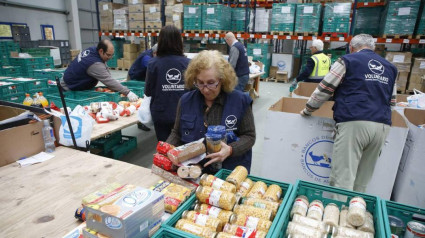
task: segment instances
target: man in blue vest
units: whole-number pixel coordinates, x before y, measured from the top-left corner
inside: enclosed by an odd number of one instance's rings
[[[249,80],[249,65],[248,61],[247,52],[243,44],[237,40],[232,32],[228,32],[225,37],[225,42],[229,45],[230,49],[229,56],[229,62],[233,67],[236,73],[238,80],[238,85],[234,89],[237,90],[244,91],[247,84]]]
[[[65,71],[61,85],[62,88],[67,91],[80,91],[93,89],[98,83],[100,81],[111,90],[119,92],[127,96],[130,101],[138,101],[138,96],[132,92],[126,87],[122,85],[116,80],[112,78],[107,65],[106,62],[112,58],[114,54],[114,47],[110,40],[103,40],[98,43],[97,47],[90,47],[79,54],[71,63]]]
[[[324,43],[318,39],[314,39],[310,48],[312,55],[307,61],[305,66],[303,70],[293,82],[290,88],[290,93],[297,87],[297,83],[301,81],[308,82],[319,83],[329,71],[330,65],[331,65],[331,61],[329,57],[323,53]]]
[[[320,83],[306,104],[306,108],[301,111],[302,116],[309,116],[333,95],[335,102],[333,108],[336,127],[331,165],[330,185],[360,192],[364,192],[373,174],[374,168],[382,147],[389,132],[391,124],[391,108],[396,102],[396,87],[395,82],[397,74],[397,70],[395,66],[374,52],[375,44],[372,36],[365,34],[359,34],[352,38],[349,47],[351,53],[341,57],[333,64],[331,70]]]
[[[142,53],[139,55],[130,68],[128,73],[127,80],[130,80],[145,81],[146,74],[149,61],[151,59],[156,56],[157,50],[157,44],[156,44],[150,49],[146,50]]]

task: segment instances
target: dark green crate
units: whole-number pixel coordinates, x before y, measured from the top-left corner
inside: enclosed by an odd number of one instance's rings
[[[58,93],[58,89],[55,85],[55,87],[48,87],[46,88],[34,89],[27,92],[31,95],[34,95],[35,93],[42,92],[45,97],[52,94],[58,94],[59,92]]]
[[[117,92],[100,92],[94,91],[94,93],[99,93],[101,95],[105,95],[107,99],[107,101],[117,102],[121,101],[121,93]],[[106,87],[95,87],[98,88],[108,88]]]
[[[143,97],[144,96],[144,92],[145,82],[141,81],[132,80],[130,81],[121,82],[122,85],[127,87],[128,88],[139,97]]]
[[[274,219],[271,227],[266,237],[268,238],[272,237],[276,237],[276,234],[281,232],[282,226],[280,219],[283,213],[292,190],[292,184],[280,182],[273,180],[266,179],[255,176],[249,175],[248,178],[255,182],[258,181],[262,181],[268,185],[274,184],[279,185],[282,189],[282,202],[278,210]],[[178,208],[176,212],[164,222],[162,226],[174,231],[180,234],[184,237],[198,237],[193,235],[175,228],[174,227],[177,222],[181,217],[183,212],[190,209],[196,200],[196,196],[194,193],[187,201]],[[221,179],[225,180],[232,171],[226,169],[222,169],[214,175]]]
[[[125,136],[123,135],[119,144],[113,147],[110,152],[106,154],[106,158],[107,157],[115,159],[119,159],[133,150],[137,148],[137,137],[127,136]]]
[[[375,230],[375,238],[385,238],[386,236],[382,214],[382,202],[380,198],[375,196],[333,187],[299,180],[298,179],[286,204],[284,211],[279,219],[280,220],[279,227],[280,232],[277,237],[286,237],[286,231],[290,218],[290,213],[293,204],[297,196],[302,195],[308,197],[309,201],[318,200],[322,201],[323,205],[325,206],[330,203],[335,203],[340,209],[342,205],[349,206],[349,201],[354,197],[359,196],[363,198],[367,204],[366,209],[373,215]],[[346,196],[346,200],[342,201],[333,199],[333,195]]]
[[[175,229],[171,229],[167,227],[162,227],[151,237],[154,238],[186,238],[187,236],[181,232]]]
[[[90,146],[92,148],[97,148],[101,150],[102,150],[102,155],[104,155],[110,152],[114,146],[118,145],[121,141],[122,136],[121,131],[117,131],[117,132],[112,133],[101,138],[91,141]]]
[[[66,91],[68,92],[64,92],[64,95],[67,106],[73,109],[78,105],[84,106],[86,105],[90,105],[90,103],[95,102],[102,102],[107,101],[105,95],[94,94],[93,92],[81,91]],[[63,107],[61,99],[59,95],[60,94],[51,94],[45,96],[48,101],[50,102],[54,102],[55,105],[60,108]]]
[[[5,96],[1,96],[0,99],[0,100],[22,104],[26,96],[25,97],[25,93],[20,93],[16,94],[13,94]]]
[[[12,82],[12,84],[6,85],[4,85],[0,86],[0,97],[1,97],[18,94],[19,93],[25,93],[25,91],[24,84],[20,83]],[[7,80],[8,84],[10,81]],[[2,81],[7,81],[5,80],[4,80]]]
[[[43,79],[27,78],[13,78],[5,81],[14,82],[22,82],[20,83],[24,84],[24,89],[27,93],[27,91],[43,89],[48,88],[48,79]],[[22,81],[20,81],[20,79],[24,80]]]
[[[403,235],[408,222],[413,220],[413,215],[418,215],[422,217],[423,220],[425,216],[425,208],[420,208],[407,205],[391,201],[381,200],[382,204],[382,213],[384,224],[386,235],[386,237],[391,237],[391,231],[388,216],[390,215],[395,216],[401,219],[404,223],[405,227],[402,233]],[[425,223],[423,221],[421,222],[425,224]],[[399,237],[403,238],[403,236]]]

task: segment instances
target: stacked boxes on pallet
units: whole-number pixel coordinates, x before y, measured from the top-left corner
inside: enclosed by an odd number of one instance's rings
[[[41,57],[50,56],[50,48],[22,48],[22,53],[27,53],[33,57]]]
[[[70,47],[69,41],[67,40],[39,40],[39,45],[42,46],[51,46],[58,47],[59,49],[60,54],[60,58],[62,65],[69,65],[71,60]]]
[[[421,17],[420,15],[418,26],[416,31],[416,35],[420,35],[423,36],[425,35],[425,5],[423,5],[421,11]]]
[[[135,44],[124,44],[124,63],[123,68],[128,69],[130,68],[132,64],[138,56],[139,54],[139,45]]]
[[[173,25],[177,27],[178,29],[182,29],[183,25],[182,26],[183,18],[183,4],[172,4],[174,5],[169,5],[165,6],[165,17],[166,21],[165,25]]]
[[[198,31],[202,30],[202,5],[184,5],[184,14],[183,29],[186,30],[191,30]]]
[[[144,31],[144,26],[145,28],[144,21],[144,9],[142,0],[132,0],[134,1],[129,1],[128,9],[129,13],[129,30],[132,31]]]
[[[114,47],[115,52],[114,53],[113,57],[109,60],[107,61],[107,65],[110,67],[114,68],[118,67],[118,59],[123,57],[123,45],[125,41],[126,40],[120,39],[115,39],[111,41]]]
[[[250,17],[249,16],[250,11],[246,11],[246,8],[232,8],[231,19],[232,31],[235,32],[247,32],[247,30],[245,30],[245,26],[248,25]],[[248,12],[248,15],[246,15],[246,12]]]
[[[8,65],[10,64],[9,60],[10,56],[10,52],[20,52],[20,48],[19,43],[15,43],[14,41],[0,41],[0,65]]]
[[[419,0],[414,0],[412,1],[389,1],[382,15],[380,27],[381,33],[385,38],[388,35],[413,35],[419,8],[421,1]]]
[[[306,3],[304,4],[298,4],[296,9],[296,13],[295,30],[294,28],[295,33],[309,33],[314,34],[318,33],[320,21],[322,6],[320,3]]]
[[[322,33],[349,33],[350,25],[351,2],[343,2],[339,3],[326,3],[325,6],[323,20],[323,24]]]
[[[408,78],[411,66],[412,54],[411,52],[387,52],[385,58],[390,62],[396,66],[398,71],[398,74],[396,82],[397,86],[397,90],[402,92],[403,94],[407,88],[407,86]]]
[[[294,26],[296,9],[296,4],[280,3],[274,3],[272,7],[272,16],[271,27],[270,31],[275,32],[286,32],[292,34],[294,30]]]
[[[370,24],[372,23],[379,22],[381,18],[382,10],[383,12],[384,7],[367,7],[363,8],[358,8],[356,11],[355,23],[354,28],[354,35],[356,35],[362,33],[369,34],[373,36],[378,36],[380,32],[379,24]]]
[[[99,1],[99,9],[100,21],[100,25],[101,31],[112,31],[114,26],[114,18],[113,11],[114,9],[118,9],[123,7],[126,5],[115,3],[107,2],[103,2]]]
[[[425,91],[425,58],[413,58],[413,66],[409,77],[408,90],[410,90],[417,89],[423,92]]]
[[[113,10],[114,18],[114,24],[113,29],[116,31],[124,31],[128,30],[128,7],[124,7],[122,8]]]
[[[231,29],[231,8],[225,5],[224,5],[218,4],[220,5],[203,5],[202,8],[202,30],[219,30],[226,31]]]
[[[261,8],[257,8],[255,12],[255,23],[254,28],[255,32],[269,32],[270,30],[270,23],[272,10],[270,9]]]
[[[247,50],[248,56],[253,56],[253,60],[256,61],[260,61],[264,66],[264,71],[266,73],[262,75],[262,78],[267,78],[270,70],[271,55],[273,51],[273,45],[265,43],[262,44],[258,43],[250,43],[248,44],[247,45]]]
[[[157,3],[153,4],[145,4],[144,6],[145,24],[145,28],[147,32],[159,32],[162,26],[161,17],[161,4]]]

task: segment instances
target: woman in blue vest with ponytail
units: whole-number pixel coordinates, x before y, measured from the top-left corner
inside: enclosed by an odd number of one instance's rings
[[[166,142],[177,146],[197,140],[204,137],[209,125],[222,125],[226,127],[226,131],[232,131],[239,139],[228,144],[221,142],[221,151],[209,154],[205,157],[207,161],[204,165],[205,171],[214,172],[210,164],[221,163],[223,168],[233,170],[236,166],[241,165],[245,167],[250,171],[252,156],[252,146],[254,145],[256,137],[254,120],[252,110],[252,99],[246,94],[234,89],[237,84],[237,78],[234,70],[230,64],[224,59],[222,54],[217,51],[203,51],[192,59],[185,73],[185,85],[187,89],[195,89],[184,94],[181,98],[178,104],[175,123],[171,133]]]

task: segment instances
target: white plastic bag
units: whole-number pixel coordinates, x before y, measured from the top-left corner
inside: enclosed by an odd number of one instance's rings
[[[414,93],[414,95],[410,96],[407,97],[407,99],[409,107],[418,108],[425,108],[425,93],[422,92],[416,89],[413,89]]]
[[[140,106],[138,110],[138,118],[140,122],[149,127],[153,125],[153,123],[150,109],[151,97],[149,97],[145,95]]]

